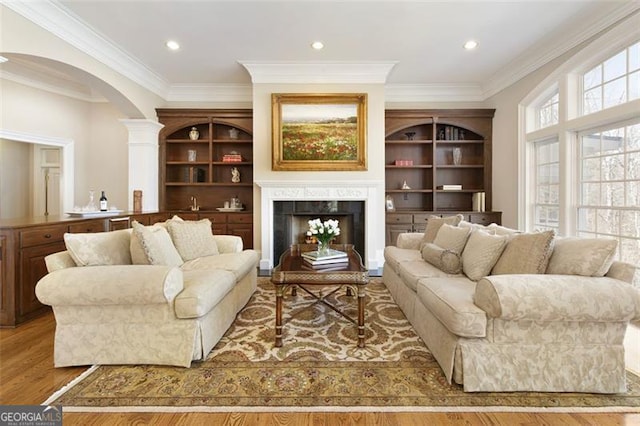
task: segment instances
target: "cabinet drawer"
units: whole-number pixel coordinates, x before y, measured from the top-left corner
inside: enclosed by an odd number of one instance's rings
[[[29,247],[63,241],[64,232],[67,232],[67,225],[58,225],[56,226],[39,227],[36,229],[21,231],[20,234],[21,247]]]
[[[104,220],[96,220],[94,221],[90,221],[78,223],[70,224],[69,227],[69,233],[89,233],[104,232]]]
[[[482,212],[484,213],[473,213],[469,214],[469,222],[479,224],[485,225],[485,226],[495,222],[495,223],[500,224],[501,220],[500,219],[500,215],[493,212],[489,213]]]
[[[111,231],[127,229],[130,227],[130,219],[127,215],[127,217],[125,217],[109,219],[108,223],[109,231]]]
[[[413,219],[413,215],[409,214],[387,214],[386,217],[386,223],[389,224],[411,224]]]
[[[253,215],[251,214],[229,214],[228,217],[228,223],[241,224],[252,224],[253,222]]]
[[[435,215],[430,213],[428,214],[417,214],[413,215],[413,223],[423,228],[425,227],[427,222],[428,222],[429,217]],[[437,215],[435,216],[440,216],[438,215]]]

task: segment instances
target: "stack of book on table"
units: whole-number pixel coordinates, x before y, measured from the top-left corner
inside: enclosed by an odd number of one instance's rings
[[[326,254],[319,255],[318,251],[305,252],[301,254],[304,261],[304,266],[317,270],[326,270],[333,269],[331,270],[339,269],[347,265],[349,260],[347,253],[339,250],[329,249]]]

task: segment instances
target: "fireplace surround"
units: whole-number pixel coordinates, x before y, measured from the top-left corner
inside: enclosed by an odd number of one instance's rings
[[[276,207],[276,202],[285,201],[292,201],[302,208],[299,213],[292,216],[329,218],[331,212],[322,212],[322,206],[330,202],[336,203],[337,210],[344,218],[339,220],[353,221],[351,232],[354,239],[347,242],[355,244],[363,258],[363,263],[370,269],[377,269],[382,263],[378,259],[382,257],[382,251],[384,247],[384,205],[383,201],[384,185],[382,181],[295,181],[257,181],[256,184],[260,187],[261,223],[261,254],[260,269],[271,269],[277,264],[279,256],[275,249],[282,250],[281,235],[275,235],[276,214],[281,207]],[[355,203],[341,203],[342,202],[362,201],[357,208]]]

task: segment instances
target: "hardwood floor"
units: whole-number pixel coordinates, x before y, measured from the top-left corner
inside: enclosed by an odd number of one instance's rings
[[[571,414],[533,413],[364,413],[353,412],[344,413],[315,412],[311,413],[178,413],[173,414],[149,413],[64,413],[63,425],[146,425],[248,425],[312,425],[316,426],[363,425],[535,425],[640,425],[640,414],[600,414],[578,413]],[[53,368],[53,338],[55,322],[52,314],[48,314],[13,329],[0,329],[0,405],[41,404],[54,392],[83,372],[85,368]]]

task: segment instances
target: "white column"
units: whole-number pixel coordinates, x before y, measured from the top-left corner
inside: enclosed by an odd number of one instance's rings
[[[126,126],[129,132],[128,177],[128,210],[133,210],[133,190],[143,190],[142,206],[143,211],[157,211],[159,207],[159,162],[159,150],[158,139],[159,131],[165,126],[156,121],[145,119],[121,119],[120,121]]]

